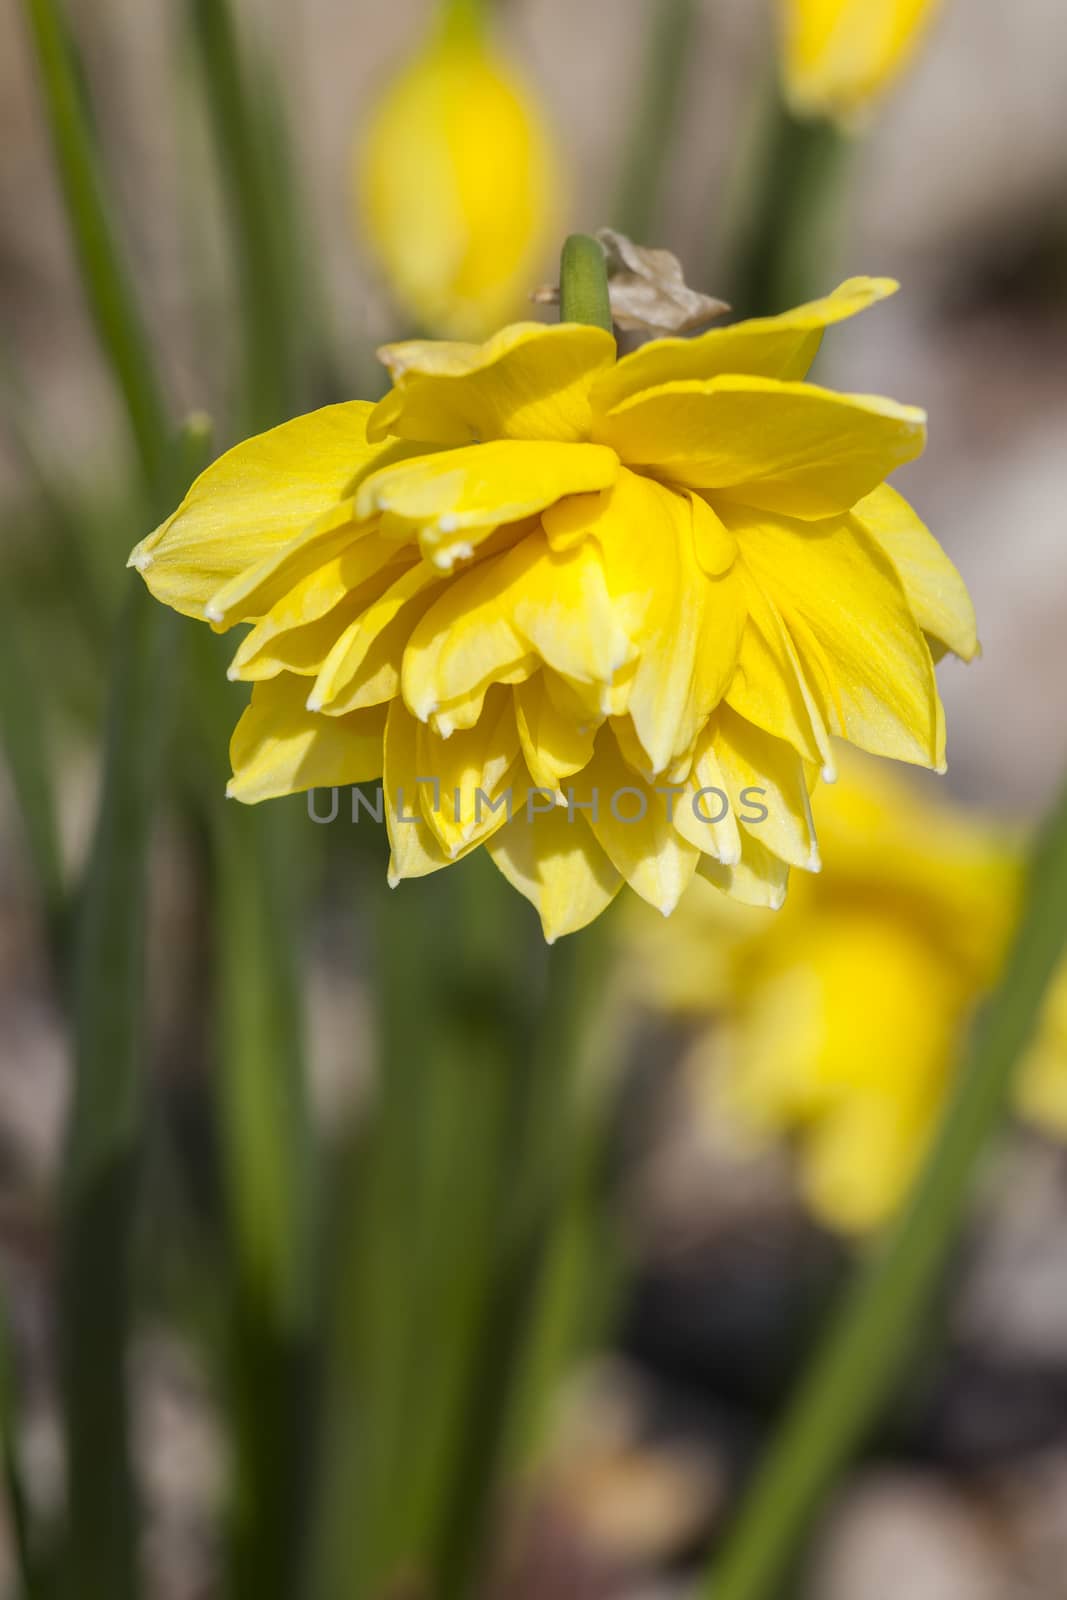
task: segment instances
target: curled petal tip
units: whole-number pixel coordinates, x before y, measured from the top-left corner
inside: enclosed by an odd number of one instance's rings
[[[308,712],[317,713],[322,710],[323,702],[320,696],[313,693],[307,697],[305,708]]]
[[[214,623],[221,623],[224,618],[224,613],[219,607],[212,603],[208,603],[204,609],[204,614],[207,620]]]

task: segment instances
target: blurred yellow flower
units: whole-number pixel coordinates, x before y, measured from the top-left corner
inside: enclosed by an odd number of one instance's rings
[[[432,332],[462,338],[482,338],[516,314],[532,288],[558,224],[562,183],[547,127],[533,99],[474,23],[462,20],[444,28],[390,83],[357,145],[355,168],[358,209],[367,236],[397,301],[420,326]]]
[[[886,399],[835,393],[803,381],[827,327],[892,292],[885,280],[850,280],[829,297],[785,314],[682,339],[655,340],[619,361],[611,334],[590,325],[518,323],[481,345],[411,342],[382,350],[395,387],[377,406],[349,402],[291,422],[232,450],[201,476],[175,514],[131,555],[158,599],[221,630],[251,622],[230,674],[256,686],[233,740],[231,794],[244,801],[383,778],[393,881],[436,871],[484,843],[501,871],[536,905],[549,940],[583,926],[605,909],[623,881],[666,914],[698,871],[733,896],[767,906],[783,901],[790,867],[819,868],[808,791],[831,764],[832,733],[880,755],[942,769],[945,728],[929,642],[969,659],[977,649],[973,611],[960,576],[911,509],[883,480],[924,447],[924,414]]]
[[[787,98],[797,114],[848,120],[884,94],[907,65],[934,13],[938,0],[782,0],[783,62]]]
[[[719,895],[695,893],[670,928],[643,923],[637,929],[636,952],[650,998],[658,1005],[709,1023],[697,1036],[690,1062],[695,1093],[705,1111],[745,1140],[788,1136],[796,1142],[803,1191],[815,1215],[842,1232],[863,1232],[884,1222],[904,1196],[945,1102],[952,1072],[977,1004],[998,975],[1019,909],[1022,840],[918,791],[880,767],[850,759],[836,785],[820,792],[816,809],[824,857],[824,872],[797,885],[777,917],[730,905]],[[1025,1117],[1067,1134],[1067,972],[1058,984],[1020,1080],[1017,1102]]]

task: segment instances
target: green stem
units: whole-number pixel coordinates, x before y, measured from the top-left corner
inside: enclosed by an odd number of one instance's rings
[[[242,60],[236,21],[228,0],[190,0],[193,29],[200,56],[235,247],[239,272],[239,301],[244,322],[244,421],[250,431],[261,431],[281,421],[287,413],[292,364],[288,357],[295,318],[287,290],[286,267],[276,222],[273,178],[266,159],[266,142],[249,89],[249,75]]]
[[[586,1080],[591,1061],[590,1022],[596,1016],[603,987],[607,939],[602,925],[561,942],[548,951],[537,1033],[523,1071],[513,1064],[511,1139],[504,1144],[493,1206],[501,1224],[490,1301],[470,1375],[463,1436],[452,1474],[435,1567],[440,1600],[466,1600],[483,1592],[499,1491],[509,1471],[528,1459],[530,1442],[540,1437],[551,1398],[589,1304],[589,1279],[576,1281],[572,1270],[576,1260],[589,1267],[581,1224],[590,1220],[588,1183],[603,1148],[604,1111]]]
[[[247,691],[224,681],[229,642],[197,628],[188,639],[190,724],[199,739],[193,771],[202,778],[189,800],[206,825],[211,848],[218,1045],[215,1075],[226,1211],[228,1344],[226,1365],[232,1430],[232,1485],[229,1524],[230,1593],[238,1600],[281,1600],[294,1592],[301,1551],[300,1509],[305,1485],[306,1375],[314,1299],[311,1126],[304,1066],[299,957],[302,928],[300,893],[310,832],[302,798],[252,808],[224,799],[221,779],[229,736]]]
[[[290,814],[242,811],[230,802],[218,828],[219,995],[222,1014],[221,1083],[222,1123],[232,1256],[233,1304],[230,1372],[233,1392],[235,1493],[232,1522],[231,1591],[237,1600],[283,1600],[295,1591],[300,1554],[299,1511],[304,1488],[302,1399],[313,1308],[309,1215],[310,1127],[303,1072],[299,980],[292,953],[298,942],[289,897]]]
[[[759,316],[777,313],[822,292],[833,268],[841,216],[841,192],[850,168],[851,141],[832,122],[798,119],[789,111],[776,83],[760,139],[757,176],[745,191],[756,198],[741,232],[741,245],[733,266],[729,297],[737,316]]]
[[[598,241],[590,235],[572,234],[564,243],[561,260],[560,299],[561,322],[590,324],[613,332],[613,324],[604,252]]]
[[[526,1369],[571,1168],[576,1080],[586,990],[579,979],[590,936],[565,941],[546,955],[524,906],[481,854],[425,883],[403,885],[381,905],[375,918],[383,1028],[383,1053],[375,1112],[348,1168],[352,1192],[342,1212],[351,1222],[332,1340],[324,1510],[317,1592],[328,1600],[376,1598],[405,1573],[421,1577],[429,1600],[462,1600],[479,1591],[500,1482],[516,1458],[517,1407],[532,1408]]]
[[[762,1600],[775,1594],[829,1489],[888,1401],[919,1332],[923,1316],[965,1218],[976,1171],[1007,1110],[1015,1069],[1037,1026],[1045,993],[1067,947],[1067,788],[1047,823],[1032,860],[1025,913],[1000,985],[978,1025],[938,1137],[903,1215],[846,1297],[819,1348],[704,1590],[709,1600]]]
[[[166,403],[125,263],[115,233],[97,155],[73,61],[68,28],[58,0],[22,0],[35,50],[51,137],[82,279],[98,334],[120,386],[142,465],[150,487],[157,491],[167,475],[169,428]]]
[[[665,174],[679,125],[685,71],[692,55],[698,17],[697,0],[650,0],[649,40],[645,53],[646,69],[640,104],[625,150],[624,164],[614,214],[617,227],[638,242],[650,243],[659,215]]]
[[[20,637],[20,621],[9,604],[6,590],[0,590],[0,740],[10,771],[37,883],[43,899],[49,940],[58,971],[62,971],[65,950],[67,909],[66,882],[55,803],[52,769],[46,742],[47,729],[38,685],[25,660]]]
[[[159,777],[173,626],[134,577],[118,632],[102,794],[82,899],[75,963],[74,1024],[75,1077],[64,1172],[59,1278],[60,1353],[68,1468],[67,1586],[81,1600],[133,1600],[139,1590],[139,1533],[128,1441],[125,1361],[130,1316],[128,1275],[135,1208],[135,1173],[140,1137],[140,1061],[144,1004],[144,952],[148,859]],[[165,508],[175,467],[165,401],[115,232],[59,0],[24,0],[73,239],[98,333],[124,400],[144,480],[157,510]]]
[[[0,1287],[0,1455],[6,1491],[13,1550],[18,1576],[20,1600],[34,1600],[41,1589],[33,1543],[30,1511],[23,1475],[19,1437],[20,1411],[14,1349],[6,1296]]]
[[[77,953],[75,1009],[75,1081],[64,1170],[60,1288],[60,1322],[68,1465],[69,1583],[80,1600],[130,1600],[138,1591],[135,1552],[140,1541],[128,1445],[125,1357],[129,1328],[129,1273],[141,1107],[140,1073],[144,1003],[144,958],[147,864],[158,779],[173,625],[134,577],[119,628],[102,797],[84,893]]]

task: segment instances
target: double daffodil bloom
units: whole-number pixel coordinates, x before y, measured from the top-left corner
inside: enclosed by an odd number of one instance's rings
[[[397,302],[424,328],[459,338],[483,338],[517,312],[543,263],[547,245],[556,228],[561,180],[547,127],[530,94],[473,23],[447,25],[388,87],[356,149],[356,181],[359,216]]]
[[[848,121],[861,113],[887,91],[910,60],[934,14],[938,0],[782,0],[783,70],[787,98],[796,114]]]
[[[884,769],[855,759],[844,762],[838,784],[819,792],[816,807],[825,865],[820,876],[800,881],[777,918],[728,904],[719,895],[694,893],[671,927],[642,925],[635,946],[650,998],[661,1007],[709,1021],[693,1047],[691,1082],[708,1115],[746,1140],[789,1136],[796,1141],[803,1192],[815,1214],[835,1229],[859,1234],[887,1220],[904,1195],[938,1122],[975,1008],[998,976],[1017,917],[1022,883],[1020,842],[992,825],[920,794]],[[1067,972],[1056,987],[1019,1082],[1018,1106],[1027,1119],[1067,1135]]]
[[[247,801],[382,778],[394,881],[439,870],[484,843],[498,867],[537,907],[549,940],[589,923],[625,882],[667,914],[698,871],[732,896],[767,906],[783,902],[790,866],[816,871],[819,860],[808,795],[820,772],[832,768],[832,734],[884,756],[942,770],[946,735],[931,651],[976,652],[974,615],[960,576],[907,503],[883,480],[924,448],[924,413],[879,397],[835,393],[804,381],[825,329],[895,289],[883,280],[851,280],[828,297],[785,314],[682,339],[655,340],[619,361],[609,332],[580,324],[508,326],[484,345],[413,342],[382,350],[394,387],[378,406],[352,401],[297,419],[231,450],[201,476],[177,511],[131,555],[156,598],[221,630],[248,623],[230,674],[255,686],[232,743],[232,796]]]

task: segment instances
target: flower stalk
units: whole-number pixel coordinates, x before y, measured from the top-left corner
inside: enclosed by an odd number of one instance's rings
[[[1031,863],[1026,910],[1000,985],[977,1025],[941,1130],[904,1213],[847,1295],[819,1347],[721,1554],[711,1567],[704,1592],[710,1600],[765,1600],[777,1592],[827,1493],[891,1396],[964,1220],[978,1168],[1006,1114],[1016,1069],[1034,1032],[1048,986],[1067,946],[1067,787],[1047,821]]]
[[[233,220],[233,240],[242,289],[238,297],[244,319],[243,354],[243,421],[249,431],[265,429],[281,421],[290,409],[295,363],[292,332],[297,325],[287,284],[287,263],[278,224],[281,211],[271,190],[282,180],[268,165],[263,115],[250,90],[250,77],[242,60],[236,20],[228,0],[191,0],[191,14],[228,211]]]
[[[129,273],[117,238],[80,83],[74,70],[69,30],[57,0],[23,0],[23,7],[35,53],[56,162],[86,296],[101,342],[121,390],[143,471],[151,491],[162,498],[169,467],[170,424],[166,402]]]
[[[613,220],[620,231],[641,243],[650,243],[657,221],[663,186],[679,123],[685,70],[691,58],[699,12],[696,0],[650,0],[649,37],[644,55],[646,64],[638,111],[625,147],[625,155]]]
[[[841,194],[849,172],[852,141],[833,121],[797,117],[791,112],[776,81],[769,98],[754,157],[757,170],[748,191],[756,198],[740,230],[740,243],[732,268],[729,298],[735,311],[742,317],[773,315],[812,296],[832,269],[841,222]]]
[[[564,244],[561,258],[560,317],[562,322],[587,324],[613,332],[613,324],[604,251],[599,242],[590,235],[577,233],[568,237]]]

